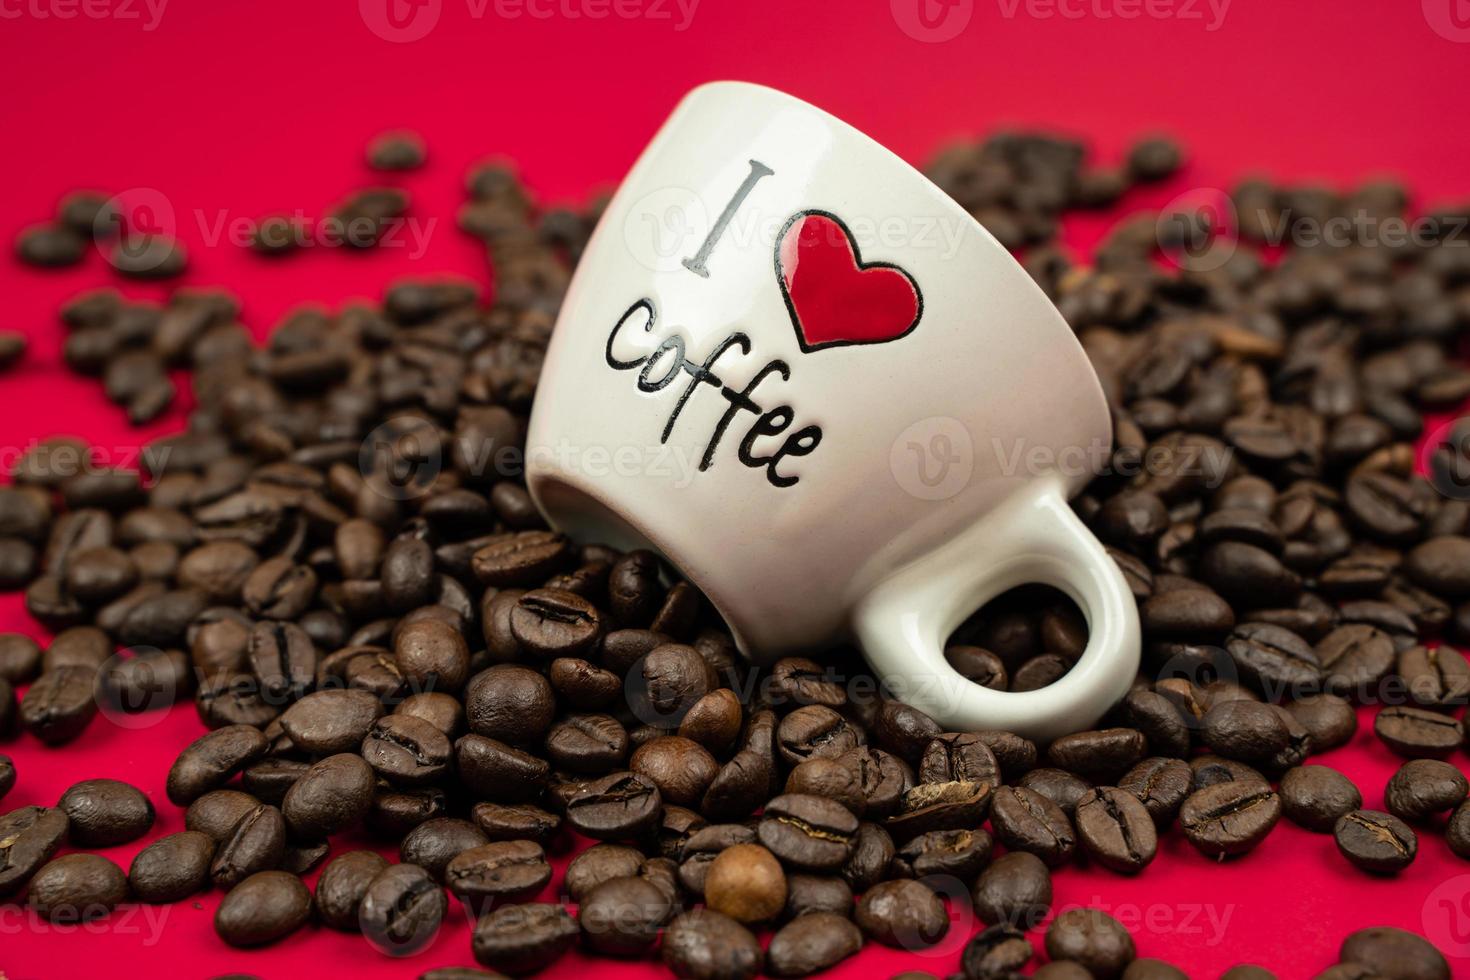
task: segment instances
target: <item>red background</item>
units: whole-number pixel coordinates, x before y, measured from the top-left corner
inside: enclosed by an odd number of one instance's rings
[[[951,139],[1011,123],[1058,128],[1089,138],[1101,160],[1116,160],[1133,136],[1158,129],[1182,137],[1192,153],[1185,173],[1167,186],[1129,196],[1126,207],[1156,206],[1193,187],[1223,187],[1247,172],[1344,184],[1382,173],[1409,179],[1427,204],[1470,195],[1465,97],[1470,39],[1447,19],[1452,1],[1235,0],[1212,31],[1209,5],[1191,1],[1074,0],[1061,6],[977,0],[950,8],[970,20],[954,40],[929,44],[902,31],[916,0],[868,0],[823,4],[770,0],[702,0],[684,31],[676,6],[623,0],[649,17],[589,19],[599,0],[554,0],[537,11],[443,0],[426,36],[394,44],[368,29],[386,1],[171,0],[152,30],[142,0],[0,0],[1,241],[48,215],[60,193],[81,186],[165,200],[192,255],[189,285],[224,285],[243,296],[244,320],[258,336],[295,305],[377,295],[393,277],[451,272],[486,281],[482,248],[452,228],[466,166],[487,154],[511,155],[544,201],[577,201],[617,180],[684,90],[709,79],[740,78],[781,87],[831,110],[917,162]],[[1345,865],[1328,838],[1283,824],[1251,857],[1216,868],[1173,833],[1140,878],[1069,868],[1056,877],[1057,904],[1101,904],[1133,927],[1139,949],[1207,978],[1242,960],[1269,963],[1284,977],[1307,977],[1330,964],[1346,932],[1375,923],[1429,931],[1442,946],[1470,933],[1470,867],[1452,856],[1437,833],[1422,834],[1419,860],[1396,880],[1371,879]],[[67,933],[0,906],[0,970],[10,979],[161,971],[197,977],[236,971],[281,978],[325,969],[363,976],[413,976],[429,967],[470,963],[467,921],[455,910],[430,950],[404,963],[381,958],[359,938],[311,929],[263,952],[226,949],[210,929],[218,892]],[[60,365],[56,307],[80,289],[116,280],[98,255],[78,269],[43,275],[21,268],[6,252],[2,326],[26,331],[33,343],[25,364],[0,382],[0,449],[5,467],[33,440],[63,432],[86,436],[123,464],[140,441],[181,424],[179,412],[141,432],[130,429],[96,384],[71,377]],[[376,181],[361,164],[364,141],[388,126],[413,126],[431,145],[428,168],[397,181],[414,193],[413,217],[436,220],[421,258],[400,247],[358,254],[320,248],[276,264],[206,237],[214,223],[297,209],[316,217],[350,190]],[[160,806],[157,834],[181,829],[182,819],[161,791],[171,755],[203,730],[186,705],[131,733],[99,722],[65,751],[45,750],[27,736],[0,747],[14,756],[21,780],[2,805],[49,804],[75,779],[109,775],[141,785]],[[1367,716],[1353,745],[1317,759],[1347,771],[1374,808],[1398,762],[1372,737]],[[832,972],[850,978],[919,968],[942,976],[957,969],[958,939],[926,957],[873,948]],[[0,597],[0,628],[37,632],[16,596]],[[1108,223],[1092,217],[1069,222],[1068,242],[1085,249]],[[649,968],[598,963],[596,970],[631,977]],[[593,962],[573,955],[554,971],[569,976]],[[105,851],[125,867],[139,844]],[[131,295],[161,295],[160,289],[122,284]]]

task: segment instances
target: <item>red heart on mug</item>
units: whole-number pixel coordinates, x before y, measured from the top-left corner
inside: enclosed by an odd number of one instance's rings
[[[794,214],[783,228],[777,244],[776,267],[781,287],[802,351],[809,352],[832,346],[883,343],[901,338],[916,327],[922,313],[922,296],[912,276],[896,265],[880,262],[864,263],[849,229],[835,214],[812,209]]]

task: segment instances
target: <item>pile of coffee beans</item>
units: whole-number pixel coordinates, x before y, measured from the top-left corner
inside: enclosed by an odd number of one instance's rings
[[[20,634],[0,637],[0,724],[62,747],[103,713],[142,712],[192,698],[206,732],[177,755],[166,786],[188,829],[149,843],[126,870],[81,849],[138,840],[152,829],[154,808],[136,788],[87,778],[51,806],[0,815],[0,893],[57,920],[106,916],[121,901],[172,902],[218,888],[218,937],[240,948],[270,943],[310,924],[359,933],[389,956],[423,950],[454,906],[475,917],[472,954],[487,969],[516,976],[548,967],[575,945],[609,957],[659,956],[678,977],[807,976],[855,954],[869,941],[915,951],[945,941],[955,902],[969,903],[983,928],[955,950],[967,980],[1014,977],[1046,955],[1037,978],[1185,977],[1183,970],[1138,956],[1129,931],[1100,909],[1052,910],[1052,876],[1077,863],[1142,875],[1174,832],[1214,860],[1246,855],[1284,818],[1333,839],[1365,884],[1410,865],[1425,833],[1470,859],[1470,787],[1458,766],[1470,663],[1442,640],[1470,641],[1470,501],[1465,425],[1435,430],[1428,479],[1414,471],[1427,417],[1470,396],[1470,373],[1454,357],[1470,316],[1470,253],[1444,234],[1407,245],[1259,246],[1284,220],[1403,216],[1408,193],[1387,183],[1348,193],[1243,183],[1229,235],[1192,213],[1127,218],[1084,265],[1049,244],[1066,210],[1114,204],[1135,184],[1170,177],[1184,156],[1168,139],[1141,141],[1120,168],[1092,168],[1080,143],[1014,132],[944,152],[930,174],[1010,246],[1068,318],[1104,383],[1118,434],[1110,460],[1073,506],[1111,550],[1140,604],[1146,664],[1132,690],[1096,728],[1041,745],[1005,731],[954,733],[880,691],[852,649],[748,666],[702,595],[652,554],[569,540],[545,527],[520,478],[527,417],[556,310],[599,211],[540,210],[506,164],[476,167],[458,225],[485,243],[495,272],[492,302],[461,281],[400,282],[378,304],[292,313],[257,347],[226,293],[179,290],[162,308],[95,291],[65,307],[66,357],[138,421],[158,416],[174,398],[168,372],[188,368],[197,404],[184,431],[147,446],[144,472],[89,466],[85,443],[53,438],[24,455],[0,496],[0,579],[55,636],[46,649]],[[961,674],[996,690],[1042,689],[1075,665],[1088,641],[1082,613],[1052,590],[1022,587],[993,602],[956,630],[946,656]],[[1378,927],[1350,935],[1322,977],[1449,978],[1447,960],[1421,937]],[[1355,736],[1359,705],[1376,705],[1375,735],[1405,762],[1373,812],[1348,775],[1309,761]],[[19,246],[34,261],[88,225],[71,205]],[[423,161],[422,141],[397,134],[372,145],[371,166],[400,171]],[[595,841],[568,864],[559,902],[536,902],[553,876],[548,854],[571,833]],[[383,222],[407,205],[398,192],[363,191],[340,212]],[[333,848],[333,839],[361,828],[398,854]],[[0,796],[17,776],[0,756]],[[1230,980],[1274,975],[1242,964]],[[313,894],[301,877],[323,863]]]

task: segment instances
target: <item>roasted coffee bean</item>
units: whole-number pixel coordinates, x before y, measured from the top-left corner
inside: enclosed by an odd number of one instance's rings
[[[422,620],[404,625],[395,638],[395,659],[402,675],[412,691],[439,691],[454,694],[462,688],[468,676],[470,659],[468,648],[460,631],[437,620]]]
[[[1053,766],[1076,774],[1094,783],[1113,781],[1147,755],[1147,744],[1142,734],[1134,729],[1114,728],[1102,730],[1081,732],[1056,739],[1048,750],[1048,760]]]
[[[1435,815],[1459,806],[1470,792],[1470,783],[1456,767],[1440,760],[1417,759],[1405,763],[1390,780],[1385,791],[1385,806],[1390,813],[1404,821],[1424,821]]]
[[[503,587],[532,586],[546,579],[566,565],[572,557],[571,543],[560,535],[544,531],[527,531],[504,537],[475,551],[472,561],[473,572],[477,579],[486,586]],[[612,606],[615,614],[619,612],[615,593]],[[613,573],[616,581],[617,566]]]
[[[141,791],[126,783],[109,779],[91,779],[72,785],[62,796],[56,805],[69,817],[70,839],[73,844],[84,847],[106,847],[134,840],[146,833],[152,826],[155,815],[152,803]]]
[[[987,784],[992,790],[1000,785],[1001,777],[999,764],[989,747],[979,736],[968,734],[945,734],[931,741],[922,754],[917,775],[922,783],[937,783],[953,781],[966,781]]]
[[[1432,758],[1444,756],[1461,743],[1463,733],[1460,723],[1452,717],[1423,709],[1404,706],[1391,706],[1382,708],[1375,719],[1374,729],[1379,738],[1393,751],[1407,758]]]
[[[14,787],[16,779],[16,773],[13,761],[9,756],[0,754],[0,800]]]
[[[550,881],[552,870],[540,845],[525,839],[484,844],[461,852],[446,865],[444,878],[449,890],[474,910],[483,910],[498,902],[517,902],[534,896]]]
[[[676,736],[660,736],[642,744],[633,753],[628,764],[631,771],[656,785],[665,803],[681,806],[693,806],[698,804],[718,772],[719,766],[712,755],[696,742]]]
[[[0,637],[0,678],[12,684],[24,684],[29,682],[39,673],[42,656],[39,645],[30,637],[17,633],[2,633]]]
[[[374,170],[387,171],[400,171],[413,170],[422,166],[425,160],[426,150],[423,140],[416,134],[405,130],[379,134],[369,144],[366,151],[368,165]]]
[[[995,859],[978,877],[972,891],[977,916],[987,924],[1005,923],[1021,929],[1034,928],[1049,911],[1052,898],[1051,878],[1045,863],[1035,855],[1024,851],[1014,851]]]
[[[1203,853],[1210,857],[1221,858],[1245,853],[1261,842],[1279,820],[1281,813],[1281,800],[1263,780],[1248,779],[1208,785],[1198,789],[1185,800],[1180,810],[1179,821],[1187,839]]]
[[[563,906],[550,904],[506,905],[481,918],[475,925],[472,941],[474,958],[486,967],[515,976],[538,972],[556,961],[572,947],[580,933],[577,923]]]
[[[703,889],[706,906],[743,923],[753,923],[774,919],[785,907],[788,891],[787,882],[780,864],[769,849],[754,843],[737,843],[720,852],[709,864],[704,876]]]
[[[703,896],[709,868],[715,859],[728,848],[741,844],[753,844],[756,837],[754,828],[743,824],[713,824],[693,830],[682,843],[677,858],[681,861],[677,875],[682,886],[692,894]]]
[[[244,948],[266,945],[277,941],[294,932],[309,920],[312,907],[311,894],[298,877],[283,871],[267,870],[249,876],[223,898],[215,913],[215,930],[222,940],[232,946]]]
[[[949,919],[944,907],[933,891],[918,882],[909,880],[894,880],[880,883],[864,892],[854,913],[854,920],[864,933],[883,944],[909,950],[915,950],[933,945],[943,938],[949,927]]]
[[[854,771],[864,796],[863,815],[876,818],[889,815],[898,807],[901,797],[908,787],[909,776],[905,771],[905,767],[897,758],[882,750],[859,746],[837,757],[836,761]]]
[[[98,708],[94,695],[95,669],[79,666],[62,666],[44,673],[32,683],[20,701],[18,717],[25,729],[47,745],[61,745],[79,737],[96,715]]]
[[[673,643],[661,643],[636,662],[627,674],[624,695],[636,718],[647,724],[662,728],[677,728],[689,711],[717,685],[715,674],[708,663],[695,647]]]
[[[766,968],[772,975],[780,977],[802,977],[825,970],[860,951],[863,943],[863,936],[857,925],[846,917],[826,912],[816,912],[795,918],[774,934],[766,951]]]
[[[1162,829],[1174,820],[1183,802],[1194,789],[1194,774],[1189,765],[1180,759],[1154,758],[1146,759],[1135,766],[1119,780],[1119,788],[1133,794],[1143,805],[1158,828]]]
[[[646,951],[658,939],[661,927],[668,919],[672,911],[670,900],[660,889],[641,877],[614,878],[593,888],[578,908],[578,920],[584,941],[593,951],[620,956],[635,955]]]
[[[792,769],[787,779],[784,790],[788,795],[793,793],[821,796],[834,800],[857,816],[865,814],[867,802],[860,781],[860,775],[855,769],[838,760],[827,758],[815,758],[802,763]]]
[[[365,737],[361,749],[362,756],[377,775],[396,785],[415,786],[438,781],[448,770],[453,753],[451,742],[445,734],[429,722],[411,715],[395,713],[378,719]]]
[[[1059,806],[1037,792],[1020,787],[1003,786],[995,792],[991,815],[991,824],[997,840],[1009,850],[1033,853],[1051,867],[1056,867],[1069,861],[1075,847],[1076,839],[1071,823]]]
[[[1249,622],[1238,625],[1226,640],[1226,648],[1242,679],[1258,691],[1272,697],[1287,693],[1315,693],[1321,682],[1321,666],[1314,651],[1301,637],[1285,628],[1267,623]]]
[[[567,892],[574,901],[580,902],[597,885],[612,878],[636,876],[645,859],[643,853],[635,848],[614,844],[595,844],[571,860],[567,867],[564,881]]]
[[[372,851],[357,850],[342,853],[328,863],[317,880],[315,894],[315,908],[323,924],[335,929],[346,931],[358,931],[360,927],[359,911],[363,897],[372,881],[389,866],[388,861]]]
[[[1368,810],[1356,810],[1339,818],[1334,827],[1334,835],[1339,850],[1351,863],[1367,871],[1390,874],[1398,872],[1413,862],[1417,852],[1417,838],[1413,831],[1398,818],[1390,814]]]
[[[121,868],[106,858],[96,854],[76,853],[57,858],[41,867],[30,880],[28,891],[28,904],[36,914],[54,923],[74,923],[99,918],[108,914],[128,897],[127,879]]]
[[[1308,731],[1313,751],[1322,752],[1346,744],[1356,732],[1357,718],[1351,704],[1336,695],[1321,694],[1308,696],[1287,702],[1284,706]]]
[[[982,822],[992,806],[992,794],[987,784],[964,781],[951,781],[940,783],[923,783],[905,792],[900,801],[898,810],[884,821],[885,828],[897,838],[905,840],[911,837],[935,831],[973,827]]]
[[[555,697],[551,686],[542,675],[522,667],[511,665],[498,665],[483,671],[471,678],[464,692],[468,724],[472,733],[514,744],[529,744],[543,737],[552,722],[555,711]]]
[[[858,826],[858,819],[837,802],[814,796],[794,794],[778,796],[767,803],[757,830],[759,841],[780,859],[795,868],[812,871],[835,871],[841,868],[851,855]]]
[[[199,831],[187,830],[165,836],[148,845],[134,857],[128,875],[128,883],[134,896],[144,902],[159,904],[178,902],[207,888],[210,882],[210,868],[216,846],[215,839]]]
[[[82,261],[86,248],[86,240],[72,229],[59,225],[38,225],[24,230],[18,237],[16,243],[16,254],[23,263],[42,268],[57,268],[75,265]]]
[[[541,657],[575,656],[593,647],[601,633],[601,617],[596,607],[582,596],[565,590],[542,588],[521,595],[510,613],[510,625],[513,636],[528,651]]]
[[[343,753],[330,756],[314,764],[294,782],[284,797],[281,808],[288,830],[296,841],[319,841],[358,822],[368,812],[374,791],[374,774],[368,763],[359,755]]]
[[[274,806],[259,804],[243,815],[219,841],[210,870],[211,879],[216,886],[226,890],[233,888],[246,878],[258,872],[276,869],[281,864],[286,848],[286,825],[280,810]]]
[[[841,683],[833,677],[831,671],[815,661],[805,658],[787,657],[779,660],[771,666],[769,681],[769,698],[771,703],[777,705],[791,704],[796,706],[815,705],[838,708],[847,702],[846,693]]]
[[[873,739],[879,748],[892,753],[910,764],[916,764],[931,740],[941,734],[940,726],[934,720],[917,709],[897,701],[884,701],[879,709],[877,716],[871,726]],[[986,741],[1000,762],[1005,765],[994,745]]]
[[[1280,801],[1284,814],[1294,822],[1310,830],[1324,833],[1332,831],[1338,819],[1362,806],[1362,795],[1349,779],[1335,770],[1325,766],[1312,765],[1292,768],[1283,775],[1280,784]]]
[[[1151,596],[1140,605],[1140,617],[1145,629],[1150,636],[1189,640],[1205,640],[1223,637],[1235,624],[1235,613],[1220,595],[1204,588],[1174,590]]]
[[[327,755],[356,751],[362,744],[375,723],[384,713],[383,704],[371,692],[349,689],[334,689],[314,692],[291,705],[280,717],[282,728],[298,748],[316,755]]]
[[[410,956],[434,940],[447,908],[447,900],[443,890],[426,869],[409,862],[388,866],[376,875],[363,893],[358,912],[359,927],[364,937],[379,951],[394,956]]]
[[[586,660],[567,657],[559,657],[553,660],[548,671],[548,678],[561,702],[578,710],[593,711],[608,707],[618,699],[622,691],[621,680],[617,675]]]
[[[188,805],[225,782],[246,766],[264,756],[269,747],[268,741],[260,731],[250,726],[238,725],[219,729],[200,737],[181,753],[169,771],[166,790],[170,801],[180,806]]]
[[[820,912],[837,914],[846,917],[851,915],[853,907],[853,893],[849,884],[841,877],[821,875],[794,874],[787,877],[787,900],[783,915],[787,919]],[[681,883],[683,878],[681,867]]]
[[[1020,787],[1034,791],[1057,805],[1069,818],[1073,815],[1077,801],[1091,789],[1090,785],[1078,776],[1060,769],[1044,767],[1034,769],[1022,776],[1018,783]]]
[[[310,638],[301,627],[293,623],[262,621],[254,624],[250,631],[247,649],[248,660],[266,699],[278,704],[300,698],[309,690],[315,680],[317,661],[315,648]]]
[[[432,601],[434,585],[434,555],[428,543],[413,536],[400,536],[392,541],[385,550],[380,569],[382,596],[390,611],[401,613],[427,604]]]
[[[1152,861],[1157,851],[1157,837],[1152,816],[1139,799],[1124,789],[1112,787],[1102,787],[1091,791],[1078,801],[1075,816],[1076,835],[1089,857],[1097,863],[1112,870],[1135,874]]]
[[[493,739],[471,734],[462,737],[454,743],[456,769],[465,788],[476,798],[497,797],[508,802],[527,802],[537,799],[545,789],[550,768],[546,760]]]
[[[1057,915],[1047,929],[1045,943],[1047,954],[1054,961],[1076,962],[1098,979],[1119,977],[1136,956],[1135,947],[1132,938],[1116,919],[1101,910],[1089,908],[1070,908]]]
[[[1396,668],[1411,698],[1416,704],[1426,707],[1447,707],[1470,702],[1470,666],[1463,654],[1445,645],[1436,646],[1433,650],[1417,644],[1399,653]]]
[[[1374,694],[1380,681],[1393,667],[1396,656],[1393,639],[1370,624],[1355,623],[1342,626],[1330,633],[1317,644],[1315,652],[1325,673],[1324,682],[1329,692],[1362,701]]]
[[[855,891],[862,891],[879,881],[888,874],[896,853],[894,843],[888,832],[878,825],[870,822],[861,822],[854,837],[854,843],[851,855],[841,871],[843,877]]]
[[[202,721],[213,728],[241,725],[253,727],[265,726],[275,720],[280,713],[280,707],[265,697],[258,680],[253,675],[220,670],[204,678],[196,694],[196,709]]]
[[[1213,704],[1202,718],[1200,732],[1202,740],[1214,752],[1227,758],[1253,763],[1261,763],[1287,748],[1290,738],[1286,725],[1273,706],[1253,701],[1235,700]]]
[[[929,832],[914,838],[903,845],[897,855],[903,866],[914,877],[921,879],[931,876],[951,876],[967,883],[973,881],[990,859],[993,843],[990,835],[983,830],[956,829]]]
[[[426,971],[419,975],[418,980],[496,980],[499,974],[470,967],[442,967]]]
[[[366,818],[367,825],[378,835],[390,838],[401,837],[426,821],[446,815],[447,799],[443,790],[436,788],[399,791],[388,790],[380,787],[373,800],[372,806]]]
[[[1221,783],[1234,782],[1251,782],[1264,785],[1267,781],[1259,771],[1243,763],[1208,754],[1194,757],[1189,763],[1194,779],[1195,789],[1201,789]]]
[[[451,740],[462,734],[467,725],[463,705],[456,697],[440,692],[425,692],[408,696],[394,709],[394,713],[427,721]]]
[[[1002,660],[993,653],[980,647],[968,646],[950,646],[945,651],[946,661],[964,678],[981,686],[997,690],[1009,690],[1010,678]]]
[[[1035,951],[1024,933],[1006,924],[996,924],[983,929],[968,942],[961,955],[961,967],[966,980],[989,980],[993,978],[1017,976],[1019,970],[1031,961]]]
[[[566,809],[567,823],[578,832],[598,840],[626,840],[641,837],[658,825],[664,805],[657,786],[645,777],[632,773],[614,773],[591,782],[568,802]]]
[[[706,909],[688,912],[676,917],[665,930],[660,949],[662,960],[677,976],[694,980],[747,980],[759,973],[763,960],[762,950],[754,935],[740,923],[715,911]]]
[[[0,897],[8,896],[20,890],[43,864],[48,862],[65,840],[68,832],[68,818],[61,809],[25,806],[0,816]]]
[[[1343,942],[1339,951],[1339,961],[1359,965],[1373,975],[1400,978],[1404,980],[1447,980],[1451,975],[1450,967],[1444,956],[1427,940],[1413,933],[1390,927],[1371,927],[1351,933]]]
[[[425,821],[417,826],[404,837],[399,846],[400,858],[404,864],[418,865],[437,881],[443,880],[445,870],[451,860],[464,851],[489,843],[484,834],[472,823],[458,818],[440,817]]]
[[[231,789],[221,789],[206,793],[189,805],[185,813],[185,825],[187,829],[203,832],[217,843],[227,838],[240,819],[255,809],[262,801],[247,793]]]
[[[1182,758],[1188,754],[1191,746],[1191,726],[1171,701],[1155,691],[1139,690],[1130,693],[1123,703],[1123,711],[1130,725],[1144,735],[1150,750],[1155,754]]]

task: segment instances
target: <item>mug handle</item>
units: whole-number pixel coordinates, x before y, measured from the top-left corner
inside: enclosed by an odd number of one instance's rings
[[[1031,482],[986,517],[939,548],[885,580],[855,606],[853,629],[871,667],[896,698],[927,713],[948,731],[1006,730],[1044,743],[1066,734],[1087,729],[1128,692],[1140,660],[1140,630],[1136,603],[1116,563],[1068,505],[1061,478],[1043,478]],[[944,658],[946,638],[975,610],[1006,590],[1031,582],[1057,586],[1077,603],[1089,624],[1089,641],[1079,661],[1056,683],[1035,691],[1012,693],[985,688],[964,678]]]

